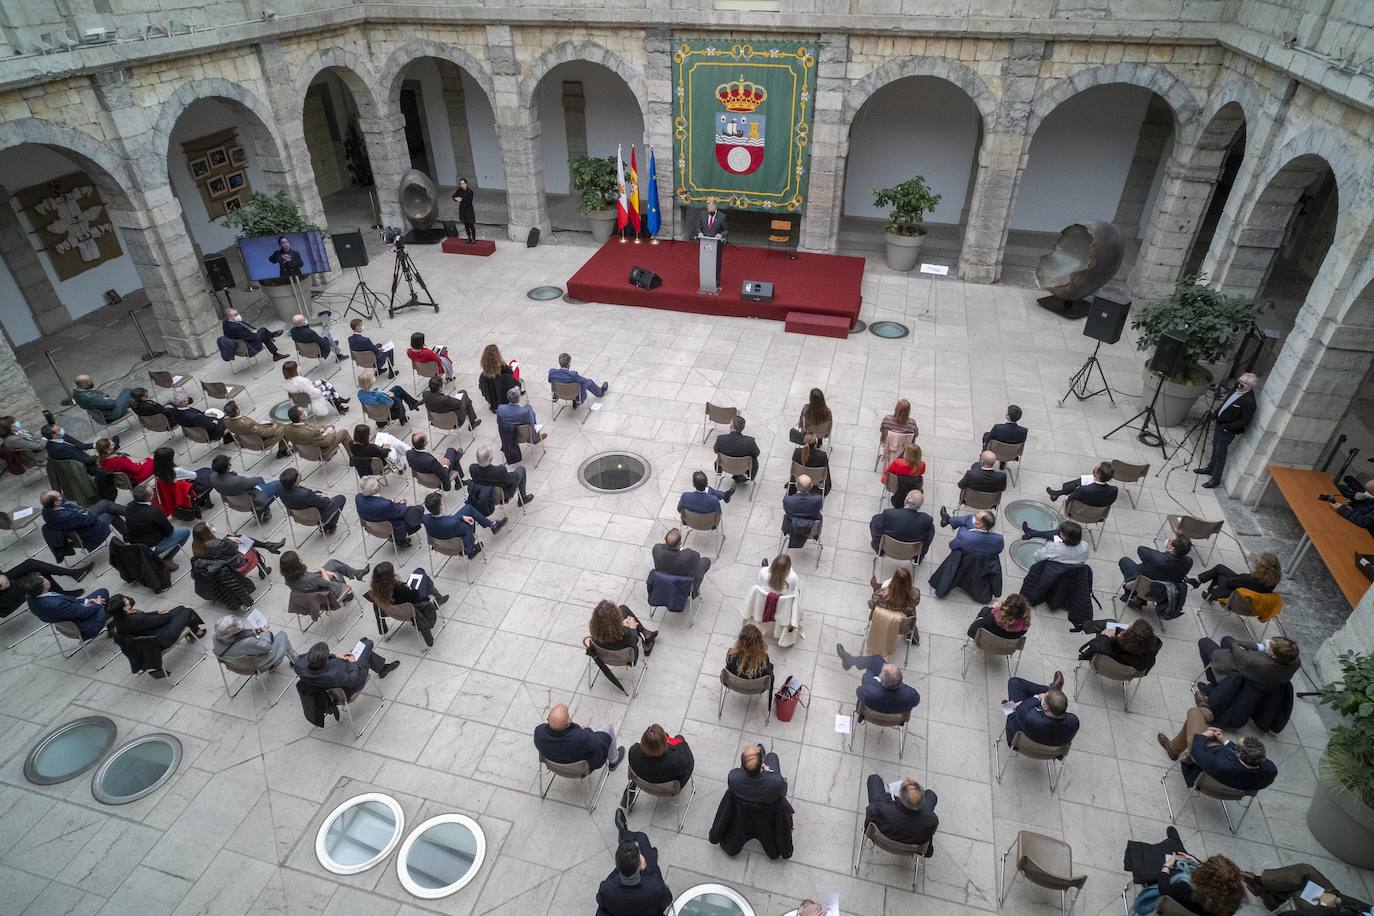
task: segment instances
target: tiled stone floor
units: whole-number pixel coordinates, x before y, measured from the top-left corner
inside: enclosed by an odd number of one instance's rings
[[[1090,681],[1073,707],[1084,723],[1056,795],[1038,764],[1015,759],[997,784],[991,739],[1001,730],[1006,667],[975,657],[962,677],[959,650],[976,605],[958,597],[921,603],[922,642],[904,669],[922,695],[902,762],[891,734],[867,734],[848,752],[832,723],[851,706],[856,677],[840,671],[833,644],[861,645],[870,562],[865,524],[879,503],[872,448],[877,422],[899,396],[913,401],[928,462],[928,508],[955,502],[954,482],[976,454],[979,434],[1015,400],[1032,432],[1019,484],[1008,497],[1033,497],[1103,458],[1160,461],[1127,433],[1100,437],[1137,408],[1133,397],[1056,405],[1069,375],[1092,349],[1076,328],[1036,308],[1031,291],[869,272],[863,317],[904,320],[914,332],[898,342],[862,335],[843,341],[786,335],[778,323],[526,299],[526,288],[564,280],[591,253],[589,247],[501,245],[489,260],[413,252],[444,310],[397,315],[373,335],[403,344],[413,328],[450,347],[467,380],[488,341],[522,361],[541,420],[551,416],[540,378],[563,349],[589,374],[614,380],[600,412],[550,423],[547,455],[529,474],[538,497],[526,516],[487,543],[490,564],[471,587],[457,561],[443,575],[448,625],[427,655],[412,632],[381,648],[403,664],[384,684],[388,706],[359,741],[341,724],[317,731],[304,722],[293,690],[268,712],[246,691],[230,702],[213,663],[201,664],[178,686],[131,676],[120,659],[97,673],[79,657],[63,661],[45,634],[0,655],[0,895],[5,913],[500,913],[514,916],[591,912],[595,886],[612,867],[612,811],[624,778],[614,773],[591,817],[565,782],[539,802],[530,732],[551,702],[566,700],[581,723],[612,722],[627,741],[653,721],[686,736],[696,753],[699,792],[680,834],[669,805],[640,804],[631,823],[649,831],[674,891],[708,879],[735,885],[763,916],[789,911],[802,895],[838,891],[845,914],[972,913],[996,910],[995,861],[1020,828],[1064,838],[1088,880],[1081,913],[1119,913],[1124,842],[1161,839],[1167,822],[1160,782],[1167,764],[1153,738],[1181,722],[1197,672],[1195,606],[1165,634],[1166,649],[1128,713]],[[706,581],[699,622],[668,620],[637,699],[629,703],[603,681],[587,689],[579,645],[592,602],[610,596],[642,612],[650,546],[661,537],[692,471],[710,464],[700,419],[705,400],[740,406],[765,455],[761,482],[728,506],[724,546]],[[717,675],[760,560],[775,554],[790,424],[811,386],[823,387],[838,418],[831,461],[837,484],[826,504],[826,551],[800,551],[807,639],[773,655],[778,672],[807,682],[813,699],[790,723],[764,723],[761,705],[732,696],[717,719]],[[313,833],[332,804],[370,787],[395,794],[411,823],[448,809],[478,817],[490,840],[485,874],[454,897],[429,903],[400,889],[393,862],[352,877],[329,876],[313,861]],[[1185,811],[1179,825],[1193,853],[1225,852],[1247,869],[1308,859],[1359,895],[1374,894],[1374,877],[1331,861],[1308,833],[1304,816],[1325,731],[1313,706],[1302,700],[1287,731],[1267,741],[1281,774],[1235,837],[1212,802]],[[181,771],[158,793],[124,808],[96,805],[86,778],[45,789],[25,784],[20,766],[34,739],[54,723],[96,712],[115,719],[123,737],[168,730],[186,745]],[[779,753],[796,811],[796,854],[788,863],[751,851],[729,859],[705,839],[727,773],[745,742],[763,741]],[[856,878],[850,870],[865,775],[913,776],[940,793],[941,827],[922,900],[913,898],[906,866],[878,853]],[[1117,504],[1091,562],[1104,605],[1118,580],[1115,559],[1150,539],[1167,511],[1219,517],[1214,495],[1178,485],[1184,474],[1147,478],[1138,508]],[[581,460],[608,447],[628,447],[653,461],[653,479],[628,495],[593,496],[573,479]],[[1072,669],[1079,640],[1058,615],[1039,613],[1019,673],[1036,679]],[[278,372],[266,361],[235,375],[216,359],[168,367],[250,384],[260,410],[281,399]],[[1102,355],[1113,385],[1138,393],[1140,357],[1125,340]],[[1054,913],[1056,898],[1018,883],[1007,912]],[[301,645],[279,581],[259,607]],[[349,614],[315,627],[347,647],[373,623],[351,629]],[[188,577],[163,597],[136,593],[147,607],[197,602]],[[357,528],[332,554],[363,562]],[[1242,563],[1235,541],[1222,537],[1215,559]],[[948,552],[943,528],[919,583]],[[0,499],[18,501],[18,482],[2,478]],[[328,553],[316,537],[303,553],[316,564]],[[368,273],[379,284],[391,264],[376,260]],[[335,469],[340,488],[351,494],[352,476]],[[494,442],[494,423],[484,424],[477,440]],[[30,624],[9,622],[7,644]],[[1022,575],[1007,569],[1008,592]],[[115,362],[91,356],[93,370]]]

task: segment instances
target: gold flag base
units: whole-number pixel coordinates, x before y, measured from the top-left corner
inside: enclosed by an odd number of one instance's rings
[[[620,244],[626,244],[627,242],[626,238],[622,235],[619,239]]]
[[[650,244],[655,246],[660,244],[660,243],[659,239],[655,237],[651,239]]]
[[[638,245],[641,244],[642,240],[638,237],[637,236],[634,240],[634,244]]]

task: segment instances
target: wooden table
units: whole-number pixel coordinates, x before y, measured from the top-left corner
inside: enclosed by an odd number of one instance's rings
[[[1273,483],[1277,486],[1304,530],[1304,534],[1287,565],[1287,574],[1291,579],[1310,547],[1314,546],[1352,607],[1359,601],[1371,583],[1355,565],[1356,553],[1374,554],[1374,535],[1338,515],[1331,505],[1317,498],[1324,493],[1340,498],[1335,485],[1324,472],[1271,465],[1268,469]]]

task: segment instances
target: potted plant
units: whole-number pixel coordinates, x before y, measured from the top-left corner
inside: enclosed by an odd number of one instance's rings
[[[916,266],[927,229],[920,222],[924,214],[934,210],[941,201],[941,195],[932,194],[922,176],[917,176],[889,188],[873,188],[874,205],[878,207],[892,206],[888,222],[884,229],[886,241],[885,260],[888,267],[898,271],[910,271]]]
[[[1354,652],[1340,654],[1341,680],[1323,686],[1319,694],[1321,703],[1345,717],[1343,723],[1332,729],[1318,771],[1318,778],[1307,816],[1308,828],[1322,846],[1341,860],[1362,868],[1374,868],[1374,655]]]
[[[256,191],[242,207],[225,215],[220,222],[228,228],[235,230],[237,239],[280,236],[284,234],[322,231],[318,227],[305,219],[295,201],[282,192],[271,195]],[[288,282],[273,277],[259,281],[264,293],[271,302],[279,317],[289,323],[299,307]]]
[[[618,197],[617,174],[617,162],[615,156],[599,157],[580,156],[569,161],[573,189],[579,192],[578,212],[588,219],[594,240],[599,243],[607,241],[613,232],[616,218],[614,203]]]
[[[1186,338],[1182,368],[1166,380],[1156,407],[1159,424],[1164,427],[1181,425],[1198,398],[1215,379],[1207,364],[1217,364],[1231,353],[1237,334],[1252,326],[1257,316],[1271,306],[1241,295],[1228,295],[1210,286],[1201,277],[1185,277],[1163,298],[1144,307],[1132,321],[1132,327],[1141,332],[1137,340],[1137,350],[1152,351],[1165,333],[1174,332]],[[1157,383],[1148,359],[1145,363],[1143,401],[1149,404]]]

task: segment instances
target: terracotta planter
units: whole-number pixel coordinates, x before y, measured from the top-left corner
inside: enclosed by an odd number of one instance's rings
[[[885,262],[890,269],[903,272],[913,270],[919,261],[920,252],[925,236],[925,229],[919,229],[917,235],[909,236],[892,233],[884,233],[886,242],[885,249]]]
[[[609,239],[613,233],[616,219],[616,210],[603,210],[585,214],[589,223],[592,236],[597,243],[603,243]]]
[[[1353,794],[1341,787],[1332,787],[1319,778],[1307,812],[1307,826],[1314,837],[1331,854],[1356,867],[1374,870],[1374,811],[1360,802]]]
[[[1161,427],[1179,426],[1184,422],[1196,401],[1209,388],[1212,379],[1209,371],[1206,380],[1196,383],[1182,384],[1166,380],[1155,405],[1158,422]],[[1148,405],[1153,397],[1158,383],[1158,377],[1150,371],[1148,359],[1142,369],[1143,389],[1141,397],[1141,407]]]

